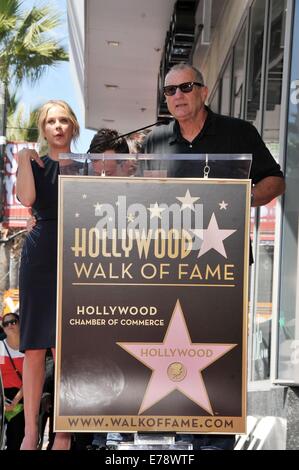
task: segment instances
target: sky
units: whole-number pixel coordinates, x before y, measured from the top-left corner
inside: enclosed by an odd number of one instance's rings
[[[85,153],[95,132],[85,129],[82,115],[78,103],[79,101],[78,96],[70,70],[70,66],[68,62],[62,62],[55,67],[51,67],[35,85],[30,85],[26,81],[18,91],[18,95],[21,101],[25,106],[28,111],[42,104],[50,99],[63,99],[72,107],[78,119],[81,128],[80,137],[76,143],[72,150],[78,153]],[[62,41],[62,44],[68,48],[68,34],[66,8],[66,0],[51,0],[50,5],[61,14],[62,26],[54,31],[56,38]],[[29,10],[34,6],[40,7],[45,5],[45,0],[23,0],[23,10]]]

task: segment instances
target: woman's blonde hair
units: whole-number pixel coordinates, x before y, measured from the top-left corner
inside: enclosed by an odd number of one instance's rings
[[[80,133],[80,127],[77,119],[75,114],[70,106],[65,101],[61,100],[49,100],[43,105],[41,107],[38,114],[38,122],[39,138],[39,142],[41,145],[45,144],[46,140],[44,136],[44,128],[48,113],[50,109],[54,106],[58,106],[62,108],[66,113],[73,126],[73,139],[75,142],[78,138]]]

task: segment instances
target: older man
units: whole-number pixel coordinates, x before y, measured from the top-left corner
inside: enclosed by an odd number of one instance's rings
[[[252,191],[252,206],[259,206],[267,204],[274,198],[282,194],[286,188],[282,172],[264,143],[254,126],[246,121],[213,113],[205,104],[208,93],[208,89],[204,84],[202,73],[192,66],[187,64],[177,64],[169,71],[165,79],[164,93],[169,111],[175,119],[170,124],[160,126],[150,133],[144,143],[143,152],[148,153],[174,154],[178,153],[215,154],[252,154],[253,159],[250,175],[253,184]],[[181,173],[180,176],[199,176],[195,175]]]
[[[228,117],[213,113],[205,104],[209,89],[205,86],[202,73],[189,64],[181,63],[171,68],[165,79],[164,93],[169,111],[175,119],[167,125],[161,125],[149,134],[144,143],[143,149],[144,153],[175,154],[181,153],[210,154],[252,154],[252,163],[250,177],[253,183],[251,201],[252,206],[259,206],[267,204],[274,198],[282,194],[285,189],[284,178],[279,166],[274,159],[254,126],[243,120]],[[234,436],[216,435],[198,435],[184,435],[183,439],[187,439],[193,443],[194,449],[233,449],[234,443]],[[171,176],[183,176],[188,177],[199,176],[196,162],[183,162]]]

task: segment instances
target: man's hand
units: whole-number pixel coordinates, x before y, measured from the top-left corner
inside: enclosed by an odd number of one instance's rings
[[[253,200],[252,207],[256,207],[266,205],[272,200],[285,192],[285,182],[284,178],[274,176],[270,176],[263,179],[252,188]]]

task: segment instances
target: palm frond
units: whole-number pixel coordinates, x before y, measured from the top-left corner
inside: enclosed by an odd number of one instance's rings
[[[0,0],[0,47],[5,46],[5,41],[7,37],[15,27],[18,17],[20,13],[20,9],[22,2],[18,0]]]
[[[3,82],[6,91],[11,84],[20,85],[25,79],[32,83],[40,79],[49,67],[54,67],[59,61],[68,61],[68,54],[65,47],[60,44],[60,41],[56,40],[52,31],[62,23],[59,14],[47,5],[40,7],[33,7],[28,11],[24,13],[22,7],[23,3],[22,0],[0,0],[0,81]],[[14,95],[12,93],[9,111],[9,119],[12,120],[14,115],[15,122],[19,125],[9,127],[31,128],[31,124],[24,125],[24,115],[22,108],[18,108]]]
[[[18,26],[18,30],[16,36],[16,41],[19,41],[29,45],[34,44],[36,40],[44,34],[50,32],[61,24],[61,20],[57,12],[56,14],[50,7],[45,7],[39,8],[33,7],[25,16]]]
[[[16,18],[14,17],[7,17],[1,14],[0,15],[0,44],[4,40],[6,36],[15,26],[16,22]]]
[[[37,82],[47,69],[49,67],[54,67],[59,62],[64,61],[68,61],[69,57],[64,48],[62,47],[57,47],[55,43],[49,41],[38,45],[35,49],[24,49],[17,51],[18,59],[22,58],[22,60],[16,60],[13,59],[11,63],[11,67],[17,86],[21,83],[24,78],[33,83]],[[1,66],[0,68],[0,74],[1,72]]]
[[[9,92],[7,98],[7,112],[8,116],[13,115],[16,111],[17,108],[19,104],[19,99],[17,95],[17,91],[15,90]]]
[[[7,138],[10,140],[22,140],[30,142],[36,142],[38,138],[37,120],[38,118],[38,108],[33,109],[30,113],[29,118],[26,114],[26,108],[23,102],[19,101],[17,108],[14,113],[8,115],[7,122]]]
[[[19,0],[0,0],[0,16],[2,15],[7,17],[11,17],[13,16],[17,17],[20,13],[21,8],[23,3],[23,1]]]
[[[25,109],[24,105],[21,103],[19,103],[17,109],[12,114],[8,114],[7,119],[7,130],[6,134],[8,139],[11,140],[25,140],[24,137],[24,127],[25,127],[24,123],[25,117],[24,118]]]
[[[5,41],[0,42],[0,80],[7,84],[13,80],[18,86],[25,79],[33,83],[39,80],[48,67],[54,66],[57,62],[68,60],[68,55],[66,49],[56,40],[51,37],[51,31],[61,23],[59,16],[55,11],[46,5],[40,8],[34,7],[28,12],[17,18],[15,29],[10,29],[9,33],[5,36]],[[17,1],[11,0],[15,7],[21,3]]]

